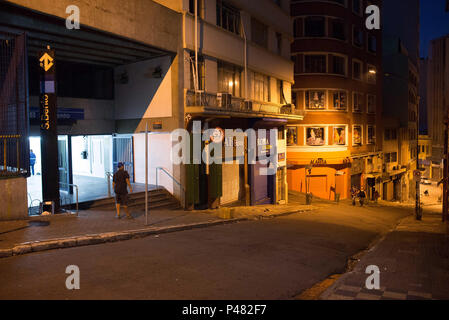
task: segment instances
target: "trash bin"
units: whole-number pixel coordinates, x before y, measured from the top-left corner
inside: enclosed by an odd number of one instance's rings
[[[311,205],[312,203],[313,195],[312,193],[308,193],[307,195],[306,193],[306,205]]]
[[[40,214],[43,215],[44,215],[43,213],[47,212],[51,214],[52,215],[54,215],[55,211],[55,205],[54,201],[45,201],[47,202],[42,202],[40,205]]]

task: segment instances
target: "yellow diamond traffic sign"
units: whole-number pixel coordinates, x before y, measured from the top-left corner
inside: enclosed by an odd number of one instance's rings
[[[53,65],[53,59],[48,53],[44,53],[41,57],[39,61],[40,61],[40,66],[47,72]]]

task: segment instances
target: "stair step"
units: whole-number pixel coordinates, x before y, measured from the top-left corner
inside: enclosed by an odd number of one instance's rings
[[[93,208],[111,204],[115,204],[115,197],[109,197],[111,198],[107,198],[86,202],[91,204],[88,207]],[[165,191],[161,191],[149,193],[149,199],[157,199],[161,197],[166,197],[171,196],[168,192],[164,190]],[[128,197],[129,202],[136,201],[136,200],[145,199],[145,193],[140,193],[136,194],[129,194]]]
[[[158,189],[149,191],[148,199],[149,209],[161,208],[172,209],[177,209],[181,207],[179,201],[174,197],[165,189]],[[115,197],[101,199],[94,201],[80,203],[80,208],[84,209],[107,210],[111,210],[115,209]],[[136,193],[129,194],[129,208],[145,208],[145,192],[140,192]]]

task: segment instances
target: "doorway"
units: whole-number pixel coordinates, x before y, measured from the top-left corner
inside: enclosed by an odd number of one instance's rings
[[[31,174],[29,178],[27,178],[28,203],[28,207],[40,206],[38,205],[42,200],[42,185],[41,156],[41,140],[39,136],[29,136],[30,152],[30,170]],[[34,158],[34,167],[32,164]]]
[[[96,199],[108,196],[108,183],[107,174],[112,172],[113,168],[112,163],[112,135],[87,135],[85,136],[71,136],[71,155],[73,178],[73,184],[79,186],[79,197],[80,201],[84,201]]]

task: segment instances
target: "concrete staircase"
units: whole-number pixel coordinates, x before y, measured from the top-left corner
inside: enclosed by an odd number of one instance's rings
[[[180,202],[164,188],[148,190],[149,196],[148,195],[149,201],[148,201],[150,209],[177,209],[181,208]],[[105,198],[92,201],[83,202],[79,204],[80,210],[94,209],[95,210],[115,210],[115,200],[114,196],[109,198]],[[128,195],[129,199],[129,207],[137,209],[145,209],[145,192],[137,192]]]

